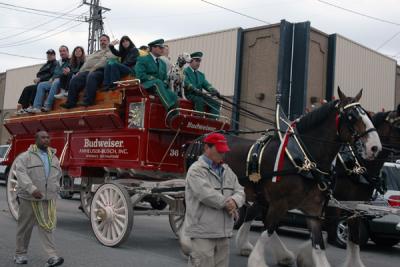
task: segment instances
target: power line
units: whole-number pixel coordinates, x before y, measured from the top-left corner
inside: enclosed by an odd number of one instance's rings
[[[199,0],[201,1],[208,4],[225,10],[242,16],[258,21],[267,24],[271,24],[271,23],[246,14],[230,9],[225,7],[208,1],[203,0]]]
[[[24,45],[24,44],[31,43],[31,40],[41,36],[45,35],[62,27],[73,22],[74,21],[68,21],[66,22],[61,24],[42,33],[31,36],[28,38],[20,40],[16,42],[13,42],[5,44],[0,44],[0,48],[10,47]],[[83,12],[82,14],[84,14]]]
[[[19,46],[20,46],[33,43],[39,41],[50,38],[51,37],[58,35],[67,31],[78,26],[79,26],[85,22],[80,22],[80,23],[73,25],[58,32],[50,34],[50,35],[43,37],[32,40],[29,40],[23,43],[15,44],[14,45],[2,46],[0,48],[12,47]],[[57,27],[58,28],[61,26]],[[68,23],[70,23],[69,21]]]
[[[376,48],[377,51],[383,47],[391,41],[397,36],[400,34],[400,31],[397,32],[392,36],[381,44],[381,45]]]
[[[390,24],[398,26],[400,26],[400,23],[395,22],[384,19],[359,12],[355,10],[350,9],[337,5],[321,0],[317,0],[317,1],[322,3],[336,8],[361,16],[374,20],[381,22]]]
[[[0,54],[4,55],[17,57],[24,58],[39,60],[47,60],[43,58],[39,58],[27,56],[20,55],[4,52],[0,52]]]
[[[0,38],[0,40],[3,40],[13,38],[17,36],[19,36],[23,34],[31,31],[36,29],[37,28],[47,24],[54,21],[58,18],[68,14],[72,12],[77,9],[78,9],[83,5],[79,5],[79,6],[72,9],[56,17],[39,24],[25,30],[21,32],[13,34]]]
[[[31,14],[48,17],[60,19],[67,20],[79,20],[79,17],[75,16],[74,18],[74,16],[62,17],[55,15],[48,14],[44,13],[39,13],[27,10],[23,10],[10,7],[5,6],[1,6],[1,2],[0,4],[0,8],[4,9],[11,10],[19,12]]]
[[[0,5],[11,7],[19,9],[23,9],[37,12],[46,13],[52,15],[57,15],[64,14],[61,12],[52,11],[48,10],[38,9],[28,7],[20,6],[3,2],[0,2]],[[70,14],[72,15],[68,15],[68,16],[73,17],[76,15]]]

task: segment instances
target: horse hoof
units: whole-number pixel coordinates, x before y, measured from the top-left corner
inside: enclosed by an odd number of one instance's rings
[[[253,245],[248,242],[248,243],[245,244],[240,250],[240,254],[241,256],[245,256],[248,257],[251,253],[252,252],[254,247],[253,246]]]
[[[294,257],[288,257],[286,258],[281,259],[278,261],[278,265],[281,266],[293,266],[295,265],[295,261]]]

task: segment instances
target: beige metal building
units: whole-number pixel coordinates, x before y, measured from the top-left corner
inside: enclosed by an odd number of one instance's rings
[[[345,92],[349,95],[355,95],[363,87],[363,95],[360,103],[368,110],[376,112],[383,109],[388,110],[394,109],[395,104],[396,62],[395,60],[357,43],[340,35],[336,35],[335,67],[334,74],[334,88],[340,87]]]
[[[242,52],[240,66],[241,71],[240,84],[240,100],[242,106],[258,114],[263,115],[267,118],[274,119],[273,112],[253,105],[246,104],[246,102],[251,103],[270,108],[275,109],[275,99],[277,83],[277,74],[279,50],[280,32],[280,24],[276,24],[265,27],[260,27],[243,30]],[[267,125],[253,120],[244,116],[239,116],[239,128],[245,130],[259,130],[265,129]],[[257,135],[249,135],[245,137],[251,137],[256,138]]]
[[[395,90],[395,109],[400,103],[400,67],[398,64],[396,67],[396,73]]]
[[[4,95],[0,93],[0,106],[2,111],[1,114],[1,125],[3,125],[3,121],[15,112],[18,100],[21,93],[25,86],[32,84],[37,72],[42,65],[43,64],[34,65],[28,66],[12,69],[6,71],[5,76]],[[0,143],[3,144],[9,139],[9,135],[6,129],[2,126],[0,130]]]

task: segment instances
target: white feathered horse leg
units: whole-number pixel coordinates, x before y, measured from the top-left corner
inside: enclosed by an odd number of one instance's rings
[[[268,231],[264,231],[261,235],[256,244],[249,258],[248,263],[248,267],[268,267],[265,257],[265,253],[266,249],[270,249],[274,256],[278,264],[282,266],[290,266],[294,265],[295,261],[295,257],[293,253],[289,250],[285,246],[275,231],[271,234],[268,233]]]
[[[321,221],[318,219],[307,219],[311,233],[311,242],[307,242],[300,250],[297,256],[297,263],[298,267],[329,267],[331,266],[328,261],[326,255],[324,242],[321,229]]]
[[[365,267],[365,266],[362,261],[360,255],[360,248],[359,244],[360,234],[360,224],[361,222],[359,217],[352,217],[347,220],[348,226],[348,238],[346,252],[346,258],[343,267]]]
[[[239,250],[239,254],[243,256],[249,256],[253,249],[253,245],[250,243],[249,238],[249,234],[251,226],[252,221],[247,221],[249,222],[244,222],[238,231],[236,235],[235,241],[237,249]]]
[[[264,231],[259,238],[254,248],[249,257],[248,262],[248,267],[268,267],[265,257],[265,249],[268,243],[269,243],[270,237],[268,233],[268,231]]]
[[[274,232],[270,237],[271,251],[272,249],[273,254],[275,257],[277,263],[282,266],[290,266],[294,265],[295,261],[295,257],[294,253],[289,250],[284,244],[281,240],[275,230]]]

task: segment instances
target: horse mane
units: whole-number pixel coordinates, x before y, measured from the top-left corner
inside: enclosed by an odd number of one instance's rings
[[[312,128],[317,124],[319,124],[326,119],[326,117],[330,115],[332,112],[336,110],[336,107],[337,101],[332,101],[328,103],[327,103],[316,109],[308,113],[299,119],[300,120],[296,123],[296,127],[299,131],[300,132],[304,132]]]
[[[379,127],[385,120],[390,112],[390,111],[386,112],[379,112],[373,115],[371,119],[372,122],[375,127]]]

